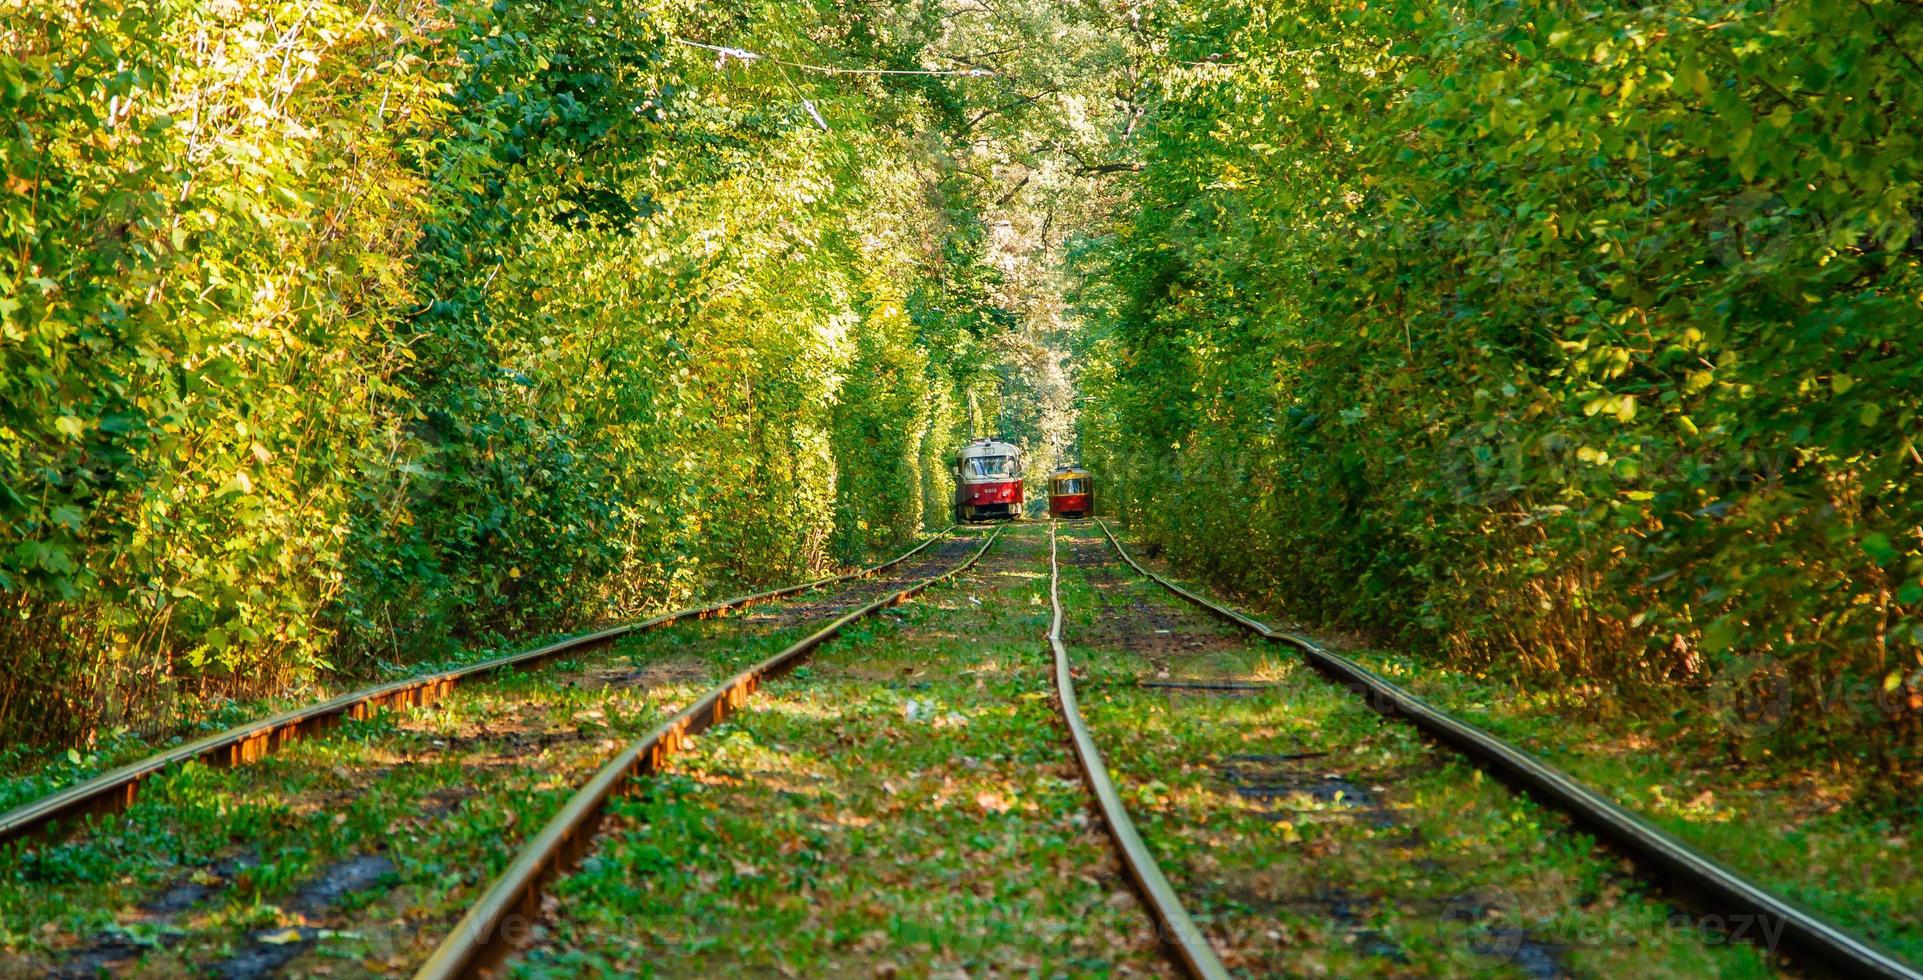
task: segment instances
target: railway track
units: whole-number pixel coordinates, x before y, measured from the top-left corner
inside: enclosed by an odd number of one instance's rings
[[[612,798],[633,791],[647,777],[662,770],[669,757],[688,748],[694,736],[732,716],[766,682],[795,669],[810,654],[850,624],[896,604],[975,565],[1003,532],[998,526],[966,560],[887,592],[845,613],[765,659],[737,673],[628,746],[595,773],[517,854],[514,860],[472,907],[415,974],[420,980],[477,976],[504,960],[529,939],[531,924],[539,918],[544,885],[554,876],[572,866],[591,845]]]
[[[379,711],[430,704],[464,682],[486,678],[504,671],[532,669],[569,655],[576,655],[632,635],[687,620],[709,618],[770,601],[865,578],[897,566],[934,545],[951,527],[887,562],[853,572],[665,613],[657,616],[570,637],[526,651],[370,687],[253,721],[167,750],[117,768],[0,815],[0,846],[25,838],[46,835],[90,817],[117,812],[132,804],[142,783],[157,774],[189,762],[232,766],[257,761],[292,741],[322,732],[346,719],[364,719]]]
[[[1246,655],[1223,657],[1235,644],[1221,630],[1195,626],[1139,597],[1119,603],[1101,592],[1123,585],[1086,554],[1092,542],[1078,542],[1078,556],[1104,616],[1134,615],[1150,641],[1110,642],[1137,662],[1088,668],[1105,691],[1151,692],[1198,729],[1197,714],[1240,714],[1247,730],[1221,740],[1244,751],[1224,750],[1211,766],[1216,793],[1297,835],[1316,826],[1312,844],[1351,847],[1374,844],[1383,859],[1421,862],[1442,851],[1423,838],[1438,827],[1395,801],[1399,782],[1418,782],[1420,768],[1450,764],[1432,750],[1443,745],[1573,821],[1633,860],[1639,873],[1688,897],[1706,920],[1732,927],[1722,939],[1747,939],[1792,954],[1797,965],[1851,976],[1918,977],[1918,971],[1684,845],[1540,760],[1442,712],[1300,634],[1276,630],[1158,576],[1133,559],[1105,525],[1100,526],[1106,545],[1146,580],[1237,631],[1301,653],[1303,664],[1362,697],[1375,713],[1412,724],[1430,743],[1400,748],[1424,756],[1402,770],[1369,761],[1388,732],[1371,735],[1366,751],[1339,741],[1315,743],[1310,733],[1276,746],[1274,713],[1261,710],[1278,697],[1298,711],[1308,704],[1292,665]],[[1421,916],[1433,916],[1431,939],[1445,944],[1454,932],[1473,969],[1514,969],[1531,976],[1571,976],[1570,948],[1536,926],[1570,925],[1553,889],[1533,895],[1504,891],[1502,878],[1465,871],[1470,886],[1437,903],[1432,875],[1414,875]],[[1281,900],[1313,907],[1358,954],[1344,962],[1344,972],[1394,972],[1422,962],[1423,950],[1398,947],[1398,922],[1393,883],[1377,879],[1371,889],[1311,888]],[[1260,875],[1249,874],[1234,888],[1219,888],[1200,873],[1188,875],[1188,894],[1205,893],[1210,911],[1264,902]],[[1628,938],[1654,935],[1648,909],[1625,908],[1614,912],[1580,911],[1573,918],[1608,918]],[[1247,930],[1223,944],[1270,969],[1300,971],[1301,963],[1250,954]],[[1593,947],[1572,951],[1604,965],[1605,972],[1648,971],[1652,964],[1610,958]],[[1688,964],[1666,967],[1682,975],[1731,968],[1731,964],[1687,952]],[[1132,753],[1125,767],[1148,772],[1169,762]],[[1060,676],[1068,683],[1068,661],[1058,633],[1051,635]],[[1163,826],[1163,852],[1183,851],[1167,841],[1189,831]],[[1616,888],[1630,887],[1629,878],[1615,870],[1601,875]],[[1145,711],[1137,698],[1118,714],[1137,718]],[[1450,791],[1431,782],[1424,791],[1445,801]],[[1231,914],[1212,916],[1220,940]],[[1190,963],[1192,974],[1210,976],[1208,963]],[[1333,711],[1320,720],[1325,728],[1339,728]],[[1500,813],[1500,804],[1487,798],[1478,805]],[[1507,922],[1484,922],[1490,912],[1509,917]],[[1347,726],[1362,706],[1349,702]],[[1465,966],[1460,952],[1444,965]],[[1560,898],[1581,906],[1582,895]]]
[[[991,554],[948,585],[894,614],[888,628],[828,645],[799,674],[769,687],[648,780],[648,792],[610,802],[590,858],[553,889],[557,897],[514,969],[534,975],[575,972],[677,976],[764,975],[944,975],[992,972],[1166,974],[1170,968],[1128,888],[1062,736],[1046,672],[1036,669],[1034,639],[1047,628],[1046,537],[1039,526],[1017,526],[1002,535]]]
[[[1134,825],[1080,709],[1070,658],[1063,640],[1063,609],[1060,596],[1056,528],[1051,524],[1049,589],[1051,617],[1047,639],[1051,652],[1057,699],[1078,763],[1130,877],[1154,919],[1159,934],[1189,975],[1208,980],[1228,977],[1228,972],[1200,929],[1195,924]]]
[[[462,903],[459,882],[468,867],[504,864],[503,852],[561,803],[558,783],[570,772],[591,771],[626,737],[638,734],[707,687],[714,671],[787,643],[812,625],[955,563],[974,542],[938,535],[883,565],[605,630],[471,668],[387,685],[235,729],[76,788],[90,794],[115,778],[138,780],[150,787],[126,818],[74,839],[66,827],[40,827],[7,847],[7,883],[0,883],[0,948],[13,947],[29,925],[64,935],[48,968],[0,956],[0,975],[47,973],[82,977],[153,954],[169,969],[238,976],[270,974],[318,942],[349,935],[367,951],[362,968],[386,973],[419,962],[418,935],[443,933],[452,916],[435,926],[441,908]],[[394,895],[403,928],[365,928],[356,893]],[[275,753],[212,756],[215,763],[252,760],[254,766],[192,765],[212,747],[238,745],[265,732],[286,732],[268,743]],[[397,690],[430,693],[442,703],[426,714],[377,711]],[[266,922],[232,920],[232,898],[249,892],[282,914]],[[332,712],[333,738],[295,739],[285,726]],[[44,821],[58,808],[42,804],[22,809]],[[489,675],[489,684],[450,684]],[[715,618],[751,605],[746,614]]]
[[[811,972],[895,972],[900,954],[923,958],[920,969],[1159,972],[1170,964],[1195,977],[1321,972],[1349,975],[1699,975],[1780,967],[1751,949],[1691,938],[1661,947],[1648,939],[1674,916],[1617,859],[1597,855],[1557,814],[1580,806],[1517,779],[1502,754],[1463,765],[1454,721],[1300,635],[1274,630],[1156,575],[1135,561],[1105,525],[1050,525],[1044,551],[1031,528],[931,541],[875,569],[638,623],[629,632],[759,604],[760,612],[652,635],[649,652],[582,662],[572,652],[613,641],[606,631],[518,656],[549,667],[537,674],[504,669],[426,715],[339,711],[331,739],[277,740],[256,767],[148,771],[161,830],[143,836],[116,828],[101,847],[38,831],[35,869],[64,870],[147,847],[174,854],[148,898],[99,930],[93,944],[65,952],[54,973],[79,977],[168,946],[182,911],[239,884],[278,901],[279,918],[215,924],[232,938],[218,958],[190,960],[193,973],[249,977],[285,971],[303,952],[346,945],[358,972],[477,977],[523,954],[536,972],[715,974],[812,966]],[[1806,963],[1855,976],[1919,976],[1862,943],[1825,956],[1771,905],[1717,907],[1754,918]],[[829,647],[832,638],[942,582],[967,582],[895,613],[891,629]],[[1571,923],[1603,920],[1626,928],[1628,945],[1571,943]],[[289,864],[284,856],[315,835],[330,838],[324,858]],[[1484,769],[1544,797],[1544,807],[1480,777]],[[1046,624],[1049,670],[1034,670],[1032,637]],[[1576,813],[1577,822],[1648,867],[1651,863]],[[783,605],[765,601],[832,584],[844,587]],[[471,868],[505,868],[477,892]],[[100,891],[41,896],[81,906]],[[1004,541],[987,577],[978,565]]]

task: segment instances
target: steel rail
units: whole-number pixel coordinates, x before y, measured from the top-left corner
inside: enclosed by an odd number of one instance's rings
[[[1053,657],[1053,675],[1060,709],[1085,781],[1096,801],[1124,866],[1156,920],[1159,937],[1190,976],[1207,980],[1226,980],[1229,974],[1206,938],[1192,920],[1133,824],[1081,713],[1063,637],[1063,608],[1059,594],[1056,527],[1050,526],[1050,596],[1052,616],[1047,638]]]
[[[917,581],[839,617],[808,636],[724,682],[613,757],[565,803],[559,812],[525,845],[480,900],[475,903],[416,973],[417,980],[480,976],[507,957],[528,939],[546,880],[572,866],[591,845],[609,799],[663,768],[669,756],[688,747],[695,735],[732,715],[765,680],[784,674],[851,623],[899,603],[929,587],[975,566],[1004,530],[999,526],[971,556],[953,567]]]
[[[1794,952],[1848,976],[1923,980],[1923,972],[1802,906],[1773,893],[1638,816],[1554,766],[1480,728],[1449,715],[1352,660],[1326,650],[1314,638],[1292,631],[1278,630],[1184,588],[1145,568],[1130,555],[1105,522],[1097,521],[1112,547],[1139,573],[1203,609],[1270,640],[1295,645],[1312,666],[1366,698],[1371,708],[1386,716],[1405,718],[1429,735],[1467,755],[1479,765],[1567,813],[1593,833],[1699,896],[1703,904],[1756,921],[1761,936],[1781,936]]]
[[[221,765],[252,763],[299,737],[312,735],[346,718],[363,719],[382,709],[404,708],[432,703],[462,681],[513,668],[529,667],[626,636],[689,619],[709,618],[744,607],[875,574],[896,565],[925,550],[953,530],[953,524],[908,551],[884,563],[851,572],[663,614],[563,639],[534,649],[374,686],[250,722],[182,745],[110,771],[0,815],[0,846],[31,835],[50,835],[58,825],[82,818],[117,812],[133,804],[140,782],[170,767],[195,760]]]

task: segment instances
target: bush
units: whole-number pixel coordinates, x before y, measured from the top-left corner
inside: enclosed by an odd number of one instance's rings
[[[1286,599],[1302,616],[1442,646],[1457,662],[1602,688],[1642,711],[1688,708],[1721,677],[1766,658],[1808,706],[1843,688],[1883,692],[1871,711],[1800,711],[1777,737],[1791,748],[1814,739],[1911,767],[1923,742],[1923,496],[1916,483],[1923,384],[1918,145],[1923,108],[1923,24],[1914,5],[1793,0],[1787,3],[1657,4],[1580,12],[1561,3],[1168,7],[1157,28],[1175,40],[1145,131],[1145,168],[1117,233],[1085,243],[1080,259],[1095,279],[1082,298],[1100,324],[1083,433],[1112,503],[1177,556],[1227,583]]]
[[[206,4],[169,0],[57,0],[6,14],[0,100],[11,124],[0,135],[0,538],[0,738],[83,741],[103,724],[168,725],[199,696],[287,693],[384,663],[444,659],[461,646],[628,617],[705,592],[796,577],[894,545],[919,530],[923,501],[907,491],[941,476],[927,447],[952,433],[965,367],[947,353],[979,311],[960,301],[909,322],[905,296],[940,295],[974,263],[969,215],[936,210],[922,193],[917,133],[933,114],[923,93],[854,78],[813,97],[843,130],[825,135],[777,73],[722,66],[668,38],[774,19],[796,38],[860,45],[863,29],[793,5],[530,3]]]

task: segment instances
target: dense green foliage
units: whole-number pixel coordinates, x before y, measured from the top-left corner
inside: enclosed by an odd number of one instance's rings
[[[913,65],[918,39],[846,12],[787,3],[270,3],[65,0],[1,8],[0,309],[0,734],[85,739],[100,723],[146,722],[184,695],[277,692],[338,672],[445,656],[458,644],[620,617],[708,590],[797,575],[898,540],[945,511],[944,453],[965,431],[992,313],[976,197],[951,188],[939,153],[955,123],[957,92],[977,79],[804,75],[715,57],[674,38],[748,39],[780,57]]]
[[[947,453],[975,434],[1023,441],[1038,472],[1085,449],[1109,502],[1199,572],[1288,602],[1304,616],[1441,647],[1462,664],[1563,680],[1638,708],[1714,720],[1749,694],[1791,710],[1736,727],[1792,752],[1823,740],[1912,767],[1923,738],[1923,427],[1922,275],[1923,12],[1898,0],[1671,3],[1578,12],[1556,4],[1083,4],[1022,0],[963,10],[929,0],[852,7],[795,0],[290,3],[62,0],[0,8],[0,169],[0,730],[66,740],[162,710],[180,695],[276,692],[534,632],[566,628],[858,557],[947,517]],[[1057,263],[1064,235],[1082,233],[1069,275]],[[1080,344],[1079,404],[1062,353]]]
[[[1773,744],[1793,748],[1817,738],[1914,767],[1923,738],[1923,455],[1922,273],[1923,149],[1923,7],[1892,1],[1785,0],[1574,8],[1564,4],[1189,4],[1159,8],[1149,32],[1164,43],[1140,138],[1143,169],[1119,226],[1084,249],[1085,301],[1100,326],[1090,351],[1082,438],[1105,479],[1107,498],[1179,559],[1223,581],[1286,600],[1304,617],[1441,642],[1461,660],[1595,687],[1649,707],[1674,707],[1736,685],[1791,706]]]
[[[9,8],[0,82],[9,123],[0,148],[5,249],[0,249],[0,458],[0,582],[7,613],[0,632],[6,674],[0,718],[58,728],[80,704],[115,717],[135,693],[225,658],[231,671],[311,662],[319,655],[322,611],[342,587],[341,547],[352,490],[343,478],[377,450],[384,428],[368,403],[400,358],[380,334],[408,300],[408,223],[420,219],[420,179],[401,156],[432,96],[417,59],[377,36],[345,5],[263,7],[256,13],[184,3],[102,2]],[[391,92],[392,120],[352,97],[366,90]]]

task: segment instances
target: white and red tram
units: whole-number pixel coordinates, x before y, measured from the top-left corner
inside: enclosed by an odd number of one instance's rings
[[[1013,519],[1020,515],[1023,506],[1022,451],[1018,445],[984,438],[967,444],[957,454],[954,461],[956,484],[954,510],[955,520],[959,523],[996,519]]]

